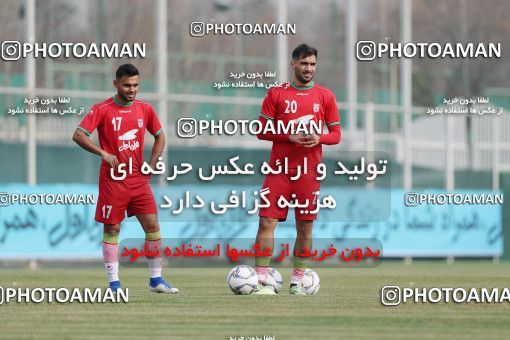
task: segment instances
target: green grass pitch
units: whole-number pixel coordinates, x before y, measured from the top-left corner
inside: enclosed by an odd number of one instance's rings
[[[231,293],[225,282],[229,268],[195,268],[165,269],[165,277],[182,291],[177,295],[166,295],[150,293],[147,288],[148,279],[147,270],[139,268],[121,268],[120,276],[124,287],[129,287],[129,304],[22,304],[12,303],[0,305],[0,338],[92,338],[96,339],[117,338],[150,338],[227,339],[231,336],[258,337],[271,334],[277,339],[454,339],[463,338],[510,339],[510,303],[497,304],[449,303],[406,304],[394,307],[383,306],[380,301],[380,288],[386,285],[396,285],[404,287],[510,287],[510,262],[496,263],[481,261],[447,263],[442,262],[416,262],[407,266],[401,262],[386,262],[376,268],[354,269],[316,269],[322,281],[320,292],[315,296],[289,296],[287,291],[290,269],[280,269],[285,281],[284,291],[277,296],[236,296]],[[0,269],[0,287],[102,287],[106,281],[102,267],[89,269],[41,269],[34,271],[26,269]]]

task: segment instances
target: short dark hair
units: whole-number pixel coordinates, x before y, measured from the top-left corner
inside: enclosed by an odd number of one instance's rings
[[[134,65],[130,64],[124,64],[120,66],[119,66],[116,72],[116,79],[118,80],[122,78],[123,76],[127,76],[130,77],[139,75],[139,71],[138,70]]]
[[[304,43],[298,46],[293,50],[292,55],[292,59],[295,60],[302,58],[305,58],[309,56],[313,55],[317,58],[318,51],[317,49],[311,46]]]

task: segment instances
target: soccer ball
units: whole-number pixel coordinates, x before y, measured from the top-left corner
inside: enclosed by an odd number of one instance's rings
[[[281,275],[276,269],[272,268],[268,268],[266,283],[265,285],[270,288],[276,293],[278,294],[281,290],[283,286],[283,280]]]
[[[258,283],[258,279],[256,271],[252,267],[245,265],[240,265],[233,268],[229,273],[227,277],[227,284],[235,294],[244,295],[251,294],[256,287]]]
[[[303,277],[301,283],[302,281],[303,288],[306,294],[309,295],[314,295],[319,291],[320,285],[320,281],[319,277],[316,272],[310,269],[306,269],[306,270]]]

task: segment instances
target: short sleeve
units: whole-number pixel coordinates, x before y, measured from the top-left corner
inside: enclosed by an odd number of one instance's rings
[[[148,105],[147,104],[148,108],[146,111],[147,117],[146,121],[147,121],[146,127],[149,132],[153,135],[155,136],[159,135],[162,131],[162,127],[158,117],[157,116],[154,109],[152,105]]]
[[[81,130],[89,136],[91,135],[101,122],[102,120],[102,115],[96,103],[96,105],[94,105],[81,122],[77,128]]]
[[[334,94],[332,94],[328,97],[327,101],[327,105],[325,106],[326,110],[324,117],[326,125],[327,127],[331,126],[338,125],[340,124],[340,120],[338,108]]]
[[[271,120],[275,119],[276,115],[276,111],[277,105],[275,99],[275,93],[274,89],[270,89],[267,93],[262,105],[261,112],[261,116],[267,119],[271,119]]]

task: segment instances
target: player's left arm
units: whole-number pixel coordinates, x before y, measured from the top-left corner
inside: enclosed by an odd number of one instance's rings
[[[330,95],[325,106],[325,118],[324,120],[328,130],[328,134],[320,134],[322,135],[313,134],[307,137],[303,146],[308,147],[313,147],[319,144],[333,145],[339,143],[341,139],[340,120],[338,109],[335,96]]]
[[[154,136],[155,140],[152,149],[150,159],[148,163],[150,167],[154,169],[158,160],[158,159],[162,154],[164,149],[165,143],[165,137],[164,135],[161,131],[160,133]]]
[[[158,158],[162,155],[166,141],[161,124],[152,106],[149,106],[147,113],[147,124],[146,126],[148,131],[154,136],[155,140],[152,149],[150,158],[148,163],[150,167],[154,169],[158,160]]]

